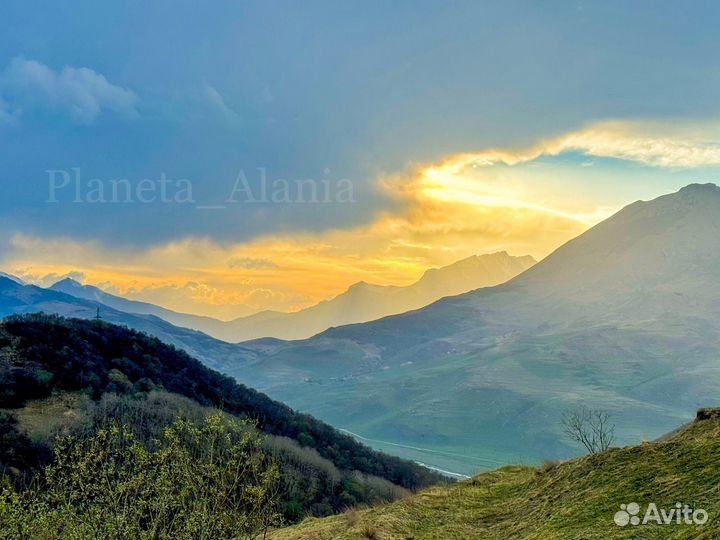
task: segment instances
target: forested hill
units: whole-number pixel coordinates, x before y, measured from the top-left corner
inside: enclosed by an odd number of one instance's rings
[[[233,379],[211,370],[184,352],[139,332],[100,321],[90,321],[38,314],[9,317],[0,323],[0,408],[18,408],[28,401],[47,397],[54,393],[83,391],[97,400],[104,392],[137,393],[160,389],[187,397],[202,405],[220,408],[226,412],[250,418],[266,433],[292,438],[305,447],[313,448],[340,469],[357,471],[381,477],[405,488],[415,489],[442,481],[441,477],[429,470],[414,463],[374,451],[311,416],[299,413],[263,394],[239,384]]]

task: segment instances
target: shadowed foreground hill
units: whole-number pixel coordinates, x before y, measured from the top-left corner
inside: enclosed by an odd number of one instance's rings
[[[37,314],[9,317],[0,323],[0,478],[5,466],[31,470],[46,452],[47,440],[38,441],[34,430],[26,430],[43,448],[33,448],[15,428],[16,417],[25,418],[33,407],[49,412],[42,415],[46,420],[59,401],[83,403],[88,406],[69,406],[54,416],[94,416],[87,411],[109,410],[108,418],[124,422],[126,416],[141,430],[161,433],[165,425],[157,418],[164,409],[167,417],[177,402],[200,417],[199,408],[220,409],[229,415],[250,420],[265,434],[285,467],[281,481],[288,493],[283,500],[285,516],[289,521],[308,514],[326,515],[364,500],[390,500],[403,491],[395,488],[415,489],[445,480],[442,476],[414,463],[376,452],[310,416],[299,413],[208,368],[184,352],[144,334],[100,321],[89,321]],[[115,406],[105,407],[110,396]],[[164,397],[159,401],[153,399],[159,392]],[[137,411],[135,415],[127,415],[130,409]],[[186,399],[179,402],[173,394]]]
[[[275,531],[274,538],[312,539],[346,538],[419,539],[431,538],[506,539],[643,538],[719,538],[720,532],[720,409],[701,410],[696,421],[662,441],[624,448],[544,467],[509,466],[452,486],[432,488],[399,502],[322,519],[309,519],[294,527]],[[650,502],[668,511],[678,502],[707,510],[709,518],[706,524],[647,524],[617,526],[613,518],[622,504],[639,503],[641,520]]]

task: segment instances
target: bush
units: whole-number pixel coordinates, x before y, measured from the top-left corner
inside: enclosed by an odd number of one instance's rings
[[[24,468],[34,463],[34,450],[31,442],[27,436],[17,430],[17,420],[14,415],[9,413],[0,411],[0,474],[5,467]]]
[[[17,493],[7,482],[0,493],[0,538],[67,539],[95,538],[174,539],[204,539],[255,538],[279,523],[276,490],[278,471],[262,451],[261,440],[251,425],[229,419],[221,413],[212,413],[200,425],[180,418],[168,428],[152,450],[140,443],[128,428],[119,425],[99,431],[94,437],[84,440],[64,436],[57,444],[54,463],[45,468],[38,486]]]
[[[340,470],[357,470],[367,475],[378,476],[411,490],[446,481],[444,477],[412,462],[371,450],[351,437],[310,416],[296,412],[288,407],[238,383],[233,379],[210,369],[186,353],[145,334],[103,322],[72,319],[40,314],[7,317],[0,324],[0,407],[20,407],[28,401],[49,396],[53,392],[83,392],[97,402],[104,393],[132,394],[160,389],[185,396],[201,405],[219,408],[228,413],[252,419],[266,433],[295,439],[304,447],[314,449],[321,457],[330,461]]]

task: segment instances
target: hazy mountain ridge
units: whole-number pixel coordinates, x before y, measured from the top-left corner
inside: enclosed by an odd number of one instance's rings
[[[89,285],[83,285],[69,277],[52,285],[49,289],[65,293],[77,297],[100,303],[123,312],[154,316],[159,317],[175,325],[202,331],[201,327],[205,327],[210,329],[221,328],[228,323],[213,318],[177,312],[154,304],[129,299],[108,293],[97,287]]]
[[[420,310],[367,323],[331,329],[307,341],[274,345],[259,352],[258,367],[244,370],[254,385],[274,396],[377,442],[378,448],[396,448],[381,441],[429,450],[398,449],[398,453],[451,470],[469,473],[494,461],[509,463],[572,455],[576,450],[567,443],[558,427],[561,410],[583,403],[607,409],[615,416],[623,443],[661,435],[698,406],[718,403],[720,340],[720,273],[720,189],[712,185],[693,185],[653,201],[633,203],[506,284],[441,300]]]
[[[86,319],[94,319],[99,311],[102,319],[111,323],[125,325],[136,330],[146,332],[159,338],[164,342],[185,350],[190,354],[200,359],[208,365],[217,369],[220,364],[232,364],[238,367],[247,359],[254,355],[253,351],[215,339],[198,331],[175,326],[157,316],[123,312],[98,301],[81,298],[56,290],[18,283],[8,278],[0,277],[0,318],[9,315],[42,312]],[[89,289],[81,288],[85,293]]]
[[[6,272],[0,272],[0,278],[6,278],[11,280],[19,284],[25,284],[25,282],[21,279],[13,275],[5,273]]]
[[[353,285],[345,292],[331,299],[297,312],[287,313],[265,311],[230,321],[221,321],[216,319],[180,313],[147,303],[134,301],[107,293],[96,287],[82,285],[71,279],[65,279],[53,285],[51,289],[104,304],[127,313],[149,314],[162,318],[175,325],[196,329],[222,340],[235,343],[265,337],[273,337],[283,339],[302,339],[310,337],[331,327],[367,321],[420,308],[441,298],[504,282],[535,264],[535,260],[529,256],[514,257],[503,251],[491,254],[472,256],[447,266],[426,271],[419,281],[406,287],[384,286],[360,282]]]
[[[373,446],[451,471],[468,474],[504,463],[530,462],[576,453],[559,431],[560,412],[581,402],[607,409],[614,415],[622,443],[664,434],[698,406],[718,404],[720,341],[720,286],[717,279],[720,266],[720,187],[695,185],[653,201],[633,203],[505,284],[439,300],[428,307],[366,323],[333,328],[298,343],[265,338],[233,347],[201,333],[177,328],[155,317],[130,315],[103,308],[107,316],[197,353],[207,363],[288,404],[369,439]],[[98,303],[64,297],[42,298],[42,289],[21,287],[7,279],[18,292],[2,300],[6,313],[35,311],[80,312],[77,316],[91,318]]]

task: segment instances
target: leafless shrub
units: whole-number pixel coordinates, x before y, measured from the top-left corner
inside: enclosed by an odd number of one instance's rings
[[[611,423],[609,413],[600,410],[583,407],[565,411],[562,416],[563,431],[573,441],[580,444],[591,454],[602,452],[608,449],[616,439],[615,432],[615,425]]]

